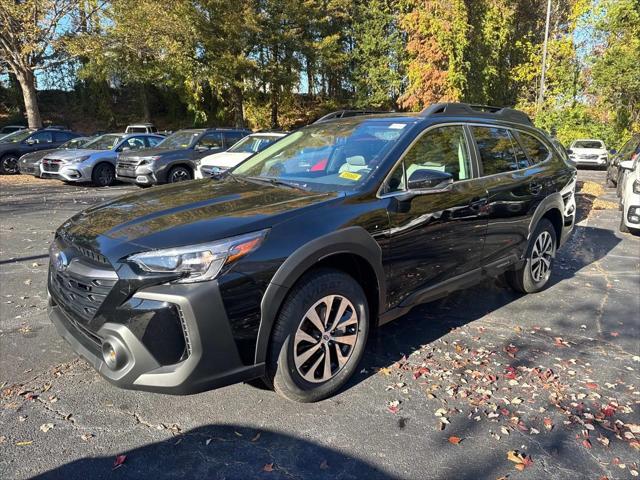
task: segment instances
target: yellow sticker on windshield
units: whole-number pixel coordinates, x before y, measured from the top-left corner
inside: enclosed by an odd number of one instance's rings
[[[357,173],[345,171],[339,174],[339,177],[355,181],[358,181],[361,177],[362,175]]]

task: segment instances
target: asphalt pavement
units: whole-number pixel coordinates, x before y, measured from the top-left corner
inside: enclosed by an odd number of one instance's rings
[[[301,479],[613,479],[636,478],[640,471],[640,237],[618,232],[619,214],[610,188],[597,197],[590,193],[579,194],[579,222],[570,241],[559,251],[549,288],[537,295],[521,296],[491,281],[417,308],[404,317],[382,328],[371,339],[360,371],[339,395],[315,404],[293,404],[266,390],[243,384],[185,397],[120,390],[103,380],[60,339],[46,315],[47,248],[56,227],[76,211],[137,188],[125,185],[102,189],[14,177],[0,177],[0,478],[7,479],[42,478]],[[579,171],[579,180],[604,186],[604,171]]]

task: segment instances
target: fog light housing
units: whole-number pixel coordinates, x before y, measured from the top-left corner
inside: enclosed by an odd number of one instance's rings
[[[109,338],[111,339],[104,340],[102,344],[102,353],[103,359],[108,368],[112,370],[118,370],[125,366],[127,362],[127,353],[125,348],[118,340]]]
[[[136,182],[141,183],[145,183],[145,184],[149,182],[148,178],[145,176],[140,175],[136,177]]]

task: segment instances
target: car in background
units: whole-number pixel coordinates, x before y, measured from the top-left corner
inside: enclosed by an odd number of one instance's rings
[[[93,139],[90,137],[76,137],[63,144],[57,149],[49,149],[28,153],[19,158],[18,164],[19,172],[22,174],[26,174],[33,175],[37,177],[41,177],[41,163],[43,158],[47,155],[59,150],[69,150],[82,148],[82,146]]]
[[[23,155],[31,152],[57,148],[64,143],[74,138],[82,136],[78,133],[66,130],[60,130],[52,128],[45,128],[43,129],[25,129],[13,132],[0,140],[0,174],[19,174],[18,159]]]
[[[261,132],[248,135],[230,147],[227,151],[213,154],[203,157],[200,161],[196,170],[195,178],[206,178],[216,174],[222,173],[254,154],[263,150],[287,134],[280,132]]]
[[[603,141],[595,139],[578,139],[571,144],[568,150],[569,155],[571,160],[578,166],[606,167],[608,160],[608,152]]]
[[[613,156],[610,161],[607,168],[607,174],[606,178],[607,186],[613,187],[618,185],[623,172],[619,167],[619,163],[630,160],[633,161],[640,157],[640,133],[632,135],[632,136],[622,147],[618,152],[612,150]],[[620,195],[620,189],[618,189],[618,195]]]
[[[154,125],[150,123],[143,123],[139,124],[133,124],[126,127],[125,133],[158,133],[158,129]]]
[[[557,251],[569,238],[575,223],[574,189],[577,170],[562,158],[544,132],[535,128],[525,113],[505,108],[487,112],[462,104],[436,104],[419,113],[350,118],[304,127],[244,161],[218,180],[206,179],[127,195],[76,214],[59,228],[51,245],[48,282],[49,316],[61,336],[105,378],[119,387],[163,393],[188,394],[259,378],[287,399],[303,402],[318,401],[336,393],[358,371],[370,330],[407,314],[413,307],[494,277],[504,277],[506,283],[520,293],[537,293],[550,284]],[[310,171],[307,152],[322,149],[328,157],[322,168]]]
[[[8,125],[6,126],[1,128],[0,131],[0,139],[11,133],[13,133],[17,131],[26,129],[28,127],[21,125]]]
[[[118,156],[116,175],[117,179],[124,182],[133,183],[143,187],[158,184],[173,183],[194,178],[198,160],[208,155],[226,150],[238,141],[252,132],[244,129],[234,129],[212,128],[210,129],[188,129],[180,130],[166,138],[157,147],[142,153],[134,152],[127,152]]]
[[[82,149],[68,150],[64,151],[60,150],[51,153],[43,157],[41,167],[42,177],[51,178],[57,178],[66,182],[88,182],[101,187],[112,185],[115,180],[115,167],[118,153],[131,150],[136,151],[155,147],[165,138],[155,134],[134,134],[112,133],[100,136],[83,145]]]
[[[620,204],[622,212],[620,226],[620,231],[626,233],[631,232],[635,234],[640,234],[640,159],[637,154],[633,160],[627,160],[619,162],[619,168],[621,172],[619,183],[620,189]]]

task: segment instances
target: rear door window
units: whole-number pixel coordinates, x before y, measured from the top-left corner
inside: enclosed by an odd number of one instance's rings
[[[145,140],[148,147],[154,147],[163,140],[164,140],[164,138],[152,137],[145,137]]]
[[[540,140],[529,134],[522,132],[518,132],[519,138],[530,160],[534,165],[545,161],[550,157],[550,151]]]
[[[54,142],[58,142],[62,143],[67,141],[76,136],[67,132],[53,132]]]
[[[221,133],[207,133],[198,141],[197,145],[203,147],[210,149],[214,149],[223,148],[223,139]]]
[[[51,143],[53,140],[52,132],[50,131],[39,131],[30,136],[30,140],[33,140],[33,142],[38,144],[47,143]]]
[[[517,154],[514,148],[514,140],[507,129],[496,127],[489,127],[471,126],[472,131],[479,151],[483,172],[485,176],[503,173],[517,170],[521,168],[519,163]]]

